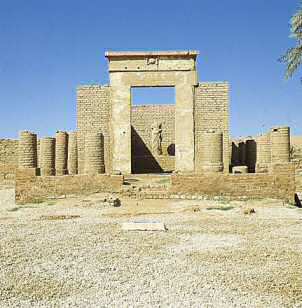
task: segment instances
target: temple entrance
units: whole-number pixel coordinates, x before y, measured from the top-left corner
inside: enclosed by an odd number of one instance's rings
[[[148,173],[171,173],[175,168],[175,87],[131,87],[131,94],[131,172],[135,174]]]
[[[131,141],[132,137],[131,120],[131,89],[134,87],[175,87],[175,171],[182,172],[194,172],[194,151],[195,147],[194,140],[194,94],[195,88],[198,84],[196,68],[196,58],[198,54],[196,51],[182,51],[168,52],[107,52],[106,55],[109,61],[110,83],[111,89],[110,93],[111,105],[112,159],[112,169],[123,174],[130,174],[132,171],[132,152]],[[169,150],[173,153],[173,145]],[[156,130],[160,131],[159,126]]]

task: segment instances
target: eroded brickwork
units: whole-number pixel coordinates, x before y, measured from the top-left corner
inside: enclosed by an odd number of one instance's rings
[[[15,171],[17,167],[18,163],[18,140],[4,139],[0,139],[0,184],[12,184],[15,178]]]
[[[171,177],[172,185],[171,191],[176,193],[205,195],[212,196],[223,196],[236,199],[247,198],[268,198],[281,199],[290,202],[294,202],[294,196],[296,191],[295,176],[295,168],[294,164],[289,163],[287,164],[274,165],[274,166],[270,173],[230,174],[214,174],[194,175],[190,176],[186,175],[174,175]]]
[[[149,172],[172,171],[175,167],[175,105],[153,105],[151,106],[133,106],[131,110],[131,117],[132,131],[131,136],[132,172]],[[195,170],[201,173],[201,159],[202,135],[206,130],[211,129],[221,130],[223,134],[223,159],[226,172],[230,162],[229,139],[229,124],[228,120],[229,114],[229,88],[228,83],[200,83],[195,90],[194,115],[195,129],[194,127],[195,141]],[[110,127],[111,114],[110,87],[104,86],[83,86],[78,88],[78,122],[79,172],[84,173],[84,150],[85,134],[92,129],[98,129],[103,132],[104,136],[105,150],[105,160],[106,172],[111,172],[111,148]],[[162,141],[163,155],[158,155],[152,152],[151,137],[151,130],[152,124],[156,121],[162,124]]]
[[[80,174],[84,172],[84,154],[85,134],[86,134],[92,131],[101,131],[104,137],[105,163],[106,173],[109,173],[111,169],[111,160],[110,129],[109,125],[110,113],[110,87],[97,85],[93,85],[91,86],[82,86],[78,88],[77,95],[77,117],[78,139],[78,169]]]
[[[56,198],[65,195],[77,195],[100,192],[119,192],[122,186],[123,180],[123,176],[99,175],[81,175],[59,176],[46,176],[48,177],[37,176],[37,169],[28,168],[26,169],[18,169],[16,175],[16,204],[20,204],[34,202],[40,202],[52,198]]]
[[[195,107],[194,111],[195,129],[195,172],[202,172],[201,168],[202,164],[201,159],[201,151],[203,140],[203,133],[209,129],[221,130],[223,134],[223,153],[224,171],[229,172],[230,157],[229,134],[229,84],[225,82],[214,82],[210,83],[206,82],[202,82],[195,89]]]
[[[6,164],[17,165],[18,163],[18,140],[4,139],[0,139],[0,164]]]
[[[77,132],[69,139],[74,141],[68,147],[67,134],[53,142],[50,150],[46,151],[41,138],[41,145],[37,140],[30,146],[22,146],[22,137],[19,166],[26,169],[17,169],[18,159],[18,142],[13,140],[0,140],[0,182],[9,181],[17,172],[16,187],[16,202],[30,202],[62,194],[87,193],[98,191],[119,191],[123,182],[123,176],[112,176],[108,174],[150,173],[176,171],[172,176],[172,193],[199,194],[254,198],[273,197],[291,201],[296,190],[302,190],[302,179],[301,146],[290,148],[289,127],[275,128],[270,134],[259,139],[250,137],[231,144],[229,138],[229,84],[225,82],[198,82],[196,63],[198,51],[165,51],[161,52],[107,52],[110,86],[92,85],[79,87],[77,91]],[[175,88],[175,105],[131,106],[131,87],[164,87],[170,86]],[[87,137],[97,133],[103,136],[102,143]],[[233,174],[229,174],[230,159],[237,168]],[[106,171],[107,175],[94,174]],[[289,163],[290,157],[295,163]],[[68,171],[73,174],[67,176]],[[76,175],[78,169],[80,175]]]

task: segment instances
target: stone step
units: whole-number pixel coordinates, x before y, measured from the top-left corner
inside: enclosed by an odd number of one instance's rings
[[[136,193],[130,192],[122,193],[123,197],[127,197],[133,199],[174,199],[193,200],[205,200],[210,199],[206,196],[197,195],[183,194],[177,194],[168,191],[164,192],[140,192]]]

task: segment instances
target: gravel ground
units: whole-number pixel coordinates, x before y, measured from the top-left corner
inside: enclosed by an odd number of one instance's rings
[[[52,201],[24,206],[15,206],[13,200],[15,192],[11,189],[2,189],[0,193],[0,307],[230,307],[302,307],[302,210],[272,200],[237,202],[166,200],[122,200],[122,206],[118,208],[110,207],[102,202],[104,196],[100,194]],[[138,221],[147,219],[165,222],[168,232],[121,231],[120,223],[128,221]],[[244,207],[254,207],[256,214],[244,215]]]

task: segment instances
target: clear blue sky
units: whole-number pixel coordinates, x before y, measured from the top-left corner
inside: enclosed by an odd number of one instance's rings
[[[213,1],[209,0],[155,0],[151,1],[135,0],[118,0],[112,1],[92,0],[88,1],[68,0],[0,0],[0,138],[16,137],[18,130],[29,129],[38,132],[40,136],[51,135],[58,129],[74,130],[76,126],[76,86],[82,84],[108,83],[107,64],[103,54],[107,50],[154,50],[195,49],[200,51],[198,66],[200,81],[229,81],[231,85],[231,132],[233,136],[255,134],[274,125],[287,124],[291,126],[294,134],[302,134],[302,85],[300,81],[301,69],[295,78],[288,81],[283,80],[285,66],[276,61],[294,41],[289,38],[289,19],[299,6],[298,0],[256,0],[252,1],[234,0]],[[147,94],[142,93],[140,100],[148,99]],[[154,93],[154,102],[159,100]]]

